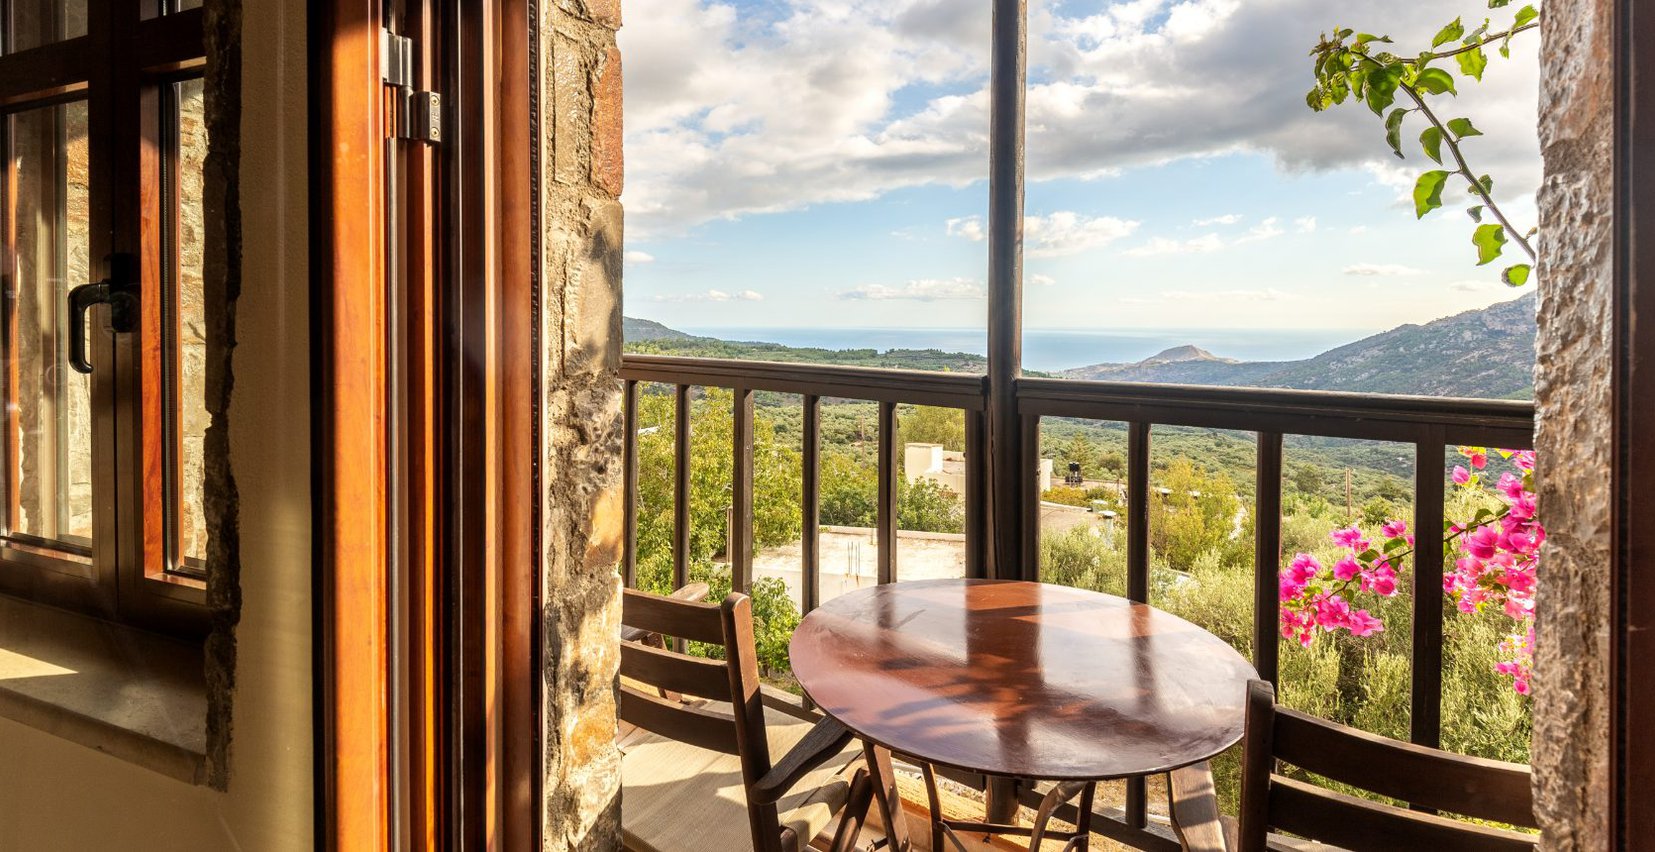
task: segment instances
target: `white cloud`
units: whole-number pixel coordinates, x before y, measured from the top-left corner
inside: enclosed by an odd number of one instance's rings
[[[1237,245],[1273,239],[1286,232],[1279,226],[1277,217],[1269,217],[1249,230],[1246,235],[1236,239],[1233,243]]]
[[[1298,217],[1294,221],[1296,233],[1312,233],[1316,232],[1318,225],[1317,218],[1313,216]]]
[[[1370,229],[1365,225],[1357,225],[1359,226],[1354,226],[1349,229],[1348,233],[1352,235],[1360,235],[1365,233]]]
[[[654,301],[659,302],[710,302],[714,303],[736,301],[745,301],[756,302],[765,299],[762,294],[752,290],[744,290],[734,293],[713,289],[702,292],[685,294],[655,296]]]
[[[1458,292],[1473,293],[1492,292],[1498,290],[1510,289],[1500,281],[1491,280],[1463,280],[1451,283],[1448,288]]]
[[[1027,254],[1031,257],[1055,257],[1075,254],[1110,244],[1135,232],[1140,222],[1110,217],[1088,217],[1069,211],[1059,211],[1043,217],[1024,217],[1024,234]]]
[[[1090,217],[1071,211],[1059,211],[1046,216],[1025,216],[1024,221],[1024,238],[1027,255],[1031,257],[1056,257],[1076,254],[1107,245],[1134,233],[1140,222],[1112,217]],[[948,235],[979,242],[986,238],[986,228],[980,216],[947,219],[945,226]]]
[[[872,198],[906,186],[975,184],[987,178],[989,5],[973,0],[775,0],[759,6],[716,0],[651,0],[649,14],[634,17],[620,35],[625,64],[629,226],[634,237],[748,215]],[[1379,181],[1412,180],[1421,157],[1399,165],[1376,139],[1374,117],[1358,105],[1313,115],[1302,103],[1309,72],[1308,48],[1329,22],[1372,23],[1407,45],[1427,43],[1441,23],[1458,13],[1487,15],[1485,0],[1444,0],[1438,3],[1351,0],[1135,0],[1092,14],[1064,14],[1065,6],[1043,5],[1031,11],[1030,55],[1036,58],[1026,104],[1031,180],[1093,178],[1140,166],[1239,152],[1263,152],[1290,172],[1369,167]],[[1538,186],[1539,162],[1535,133],[1538,38],[1518,38],[1510,61],[1493,56],[1485,83],[1462,85],[1455,109],[1474,118],[1485,133],[1468,150],[1478,170],[1493,174],[1501,197],[1520,197]]]
[[[1422,270],[1404,265],[1393,264],[1360,263],[1348,266],[1343,269],[1344,275],[1369,277],[1380,276],[1386,277],[1407,276],[1421,274]]]
[[[1225,247],[1223,240],[1216,234],[1209,233],[1200,237],[1182,241],[1161,237],[1157,237],[1142,245],[1123,251],[1124,255],[1135,257],[1145,257],[1180,254],[1195,254],[1216,251]]]
[[[954,218],[948,219],[945,224],[947,235],[962,237],[973,242],[980,242],[986,238],[986,231],[980,216],[970,216],[972,217]]]
[[[1057,283],[1056,279],[1050,276],[1042,274],[1035,274],[1029,277],[1029,282],[1039,286],[1052,286]]]
[[[1208,227],[1217,225],[1226,226],[1234,225],[1240,222],[1244,218],[1239,214],[1226,214],[1209,218],[1192,220],[1192,225],[1196,227]]]
[[[625,253],[625,260],[630,263],[639,264],[646,264],[654,262],[655,258],[652,254],[638,250],[632,250]]]
[[[879,284],[862,285],[839,294],[840,299],[877,301],[908,300],[925,302],[962,300],[976,300],[984,297],[985,291],[979,282],[964,278],[926,279],[914,280],[898,287]]]

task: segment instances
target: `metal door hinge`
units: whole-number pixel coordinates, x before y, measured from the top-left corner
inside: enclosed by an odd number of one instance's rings
[[[417,90],[415,86],[414,65],[414,45],[412,39],[382,29],[382,78],[385,84],[395,89],[397,97],[395,126],[393,132],[396,138],[410,139],[432,144],[441,143],[443,127],[441,95],[435,92]]]

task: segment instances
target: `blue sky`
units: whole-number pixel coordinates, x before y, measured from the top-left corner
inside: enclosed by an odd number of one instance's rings
[[[1386,0],[1089,0],[1054,4],[1031,0],[1025,325],[1029,328],[1387,328],[1515,298],[1492,267],[1476,268],[1460,192],[1448,192],[1449,207],[1417,222],[1405,197],[1424,159],[1395,160],[1372,113],[1352,108],[1316,116],[1302,105],[1310,81],[1307,49],[1335,23],[1394,34],[1400,43],[1425,45],[1437,28],[1461,13],[1480,24],[1487,2],[1393,2]],[[622,32],[628,107],[626,313],[683,327],[974,327],[983,324],[985,275],[987,4],[979,0],[652,0],[650,14],[634,12]],[[1467,145],[1475,168],[1491,173],[1514,221],[1532,223],[1538,177],[1534,44],[1517,44],[1511,60],[1493,60],[1483,85],[1467,82],[1452,110],[1472,118],[1488,135]]]

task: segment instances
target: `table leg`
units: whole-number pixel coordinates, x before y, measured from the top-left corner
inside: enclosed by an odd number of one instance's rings
[[[886,826],[886,833],[889,843],[888,848],[897,852],[910,852],[912,846],[907,831],[904,811],[894,772],[890,750],[866,741],[864,747],[866,761],[873,776],[875,797]]]
[[[987,822],[1001,824],[1010,824],[1014,822],[1019,807],[1017,785],[1017,779],[994,776],[987,776],[985,794],[985,817]]]

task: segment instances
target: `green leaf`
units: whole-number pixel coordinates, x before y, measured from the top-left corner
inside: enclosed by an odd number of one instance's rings
[[[1502,281],[1512,287],[1520,287],[1526,284],[1533,268],[1528,264],[1518,264],[1503,270]]]
[[[1420,143],[1425,154],[1438,164],[1442,164],[1440,149],[1443,134],[1441,129],[1433,125],[1425,129],[1420,136]]]
[[[1370,72],[1367,76],[1366,102],[1375,115],[1383,115],[1385,110],[1395,102],[1395,93],[1399,85],[1403,69],[1401,65],[1392,65]]]
[[[1480,46],[1476,48],[1459,54],[1455,57],[1463,74],[1481,82],[1483,73],[1488,61],[1486,55]]]
[[[1409,110],[1400,108],[1392,111],[1386,119],[1386,139],[1393,151],[1399,159],[1404,158],[1401,148],[1401,130],[1404,118]]]
[[[1482,222],[1482,217],[1484,209],[1483,205],[1477,205],[1467,209],[1467,214],[1476,222]]]
[[[1449,120],[1446,124],[1448,130],[1455,136],[1456,140],[1470,137],[1484,135],[1475,128],[1470,120],[1465,118],[1456,118]]]
[[[1445,27],[1435,36],[1432,42],[1432,48],[1437,47],[1460,38],[1464,35],[1464,27],[1461,19],[1457,18]]]
[[[1505,7],[1512,1],[1510,0],[1489,0],[1488,4],[1488,8],[1493,9]]]
[[[1340,40],[1348,38],[1353,32],[1353,30],[1349,28],[1340,28],[1336,30],[1336,38]]]
[[[1416,81],[1416,87],[1434,94],[1441,94],[1445,92],[1457,95],[1453,77],[1445,70],[1434,68],[1426,68],[1421,71]]]
[[[1491,195],[1493,190],[1493,180],[1491,176],[1484,174],[1476,183],[1481,188],[1483,195]]]
[[[1450,172],[1443,170],[1434,170],[1422,174],[1417,181],[1413,194],[1416,207],[1416,217],[1421,218],[1427,213],[1442,206],[1441,195]]]
[[[1326,94],[1321,87],[1317,87],[1308,92],[1305,99],[1308,107],[1313,111],[1320,112],[1327,108],[1330,104]]]
[[[1377,551],[1370,548],[1357,556],[1358,559],[1366,563],[1370,563],[1382,557],[1382,554]]]
[[[1515,17],[1513,28],[1521,27],[1537,18],[1540,14],[1537,8],[1532,5],[1528,5],[1519,10]]]
[[[1478,227],[1474,233],[1473,242],[1478,251],[1478,266],[1486,265],[1501,255],[1506,240],[1505,229],[1499,224],[1485,224]]]

